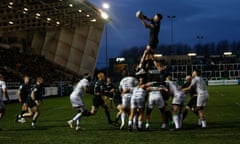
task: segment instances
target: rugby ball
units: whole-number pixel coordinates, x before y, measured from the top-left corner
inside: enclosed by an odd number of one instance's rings
[[[136,13],[136,17],[139,18],[143,16],[143,12],[140,10],[139,9]]]

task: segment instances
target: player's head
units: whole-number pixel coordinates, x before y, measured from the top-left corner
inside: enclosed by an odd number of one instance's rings
[[[190,75],[187,75],[185,79],[186,82],[191,82],[192,78]]]
[[[111,78],[109,77],[107,77],[107,82],[110,83],[111,83]]]
[[[42,77],[37,77],[36,81],[38,85],[39,84],[43,84],[44,81]]]
[[[25,75],[23,78],[25,84],[28,84],[30,80],[29,76]]]
[[[166,73],[166,80],[172,80],[172,78],[171,73],[167,72],[169,73]]]
[[[139,80],[138,84],[141,85],[145,83],[145,78],[143,77],[139,77]]]
[[[195,77],[200,75],[200,71],[198,70],[194,70],[192,73],[192,77]]]
[[[163,17],[162,14],[158,13],[157,12],[154,16],[154,18],[153,18],[155,22],[157,22],[161,21]]]
[[[105,76],[103,72],[100,72],[100,74],[99,72],[97,76],[99,80],[105,80]]]

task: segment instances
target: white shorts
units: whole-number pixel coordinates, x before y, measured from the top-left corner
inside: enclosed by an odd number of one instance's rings
[[[208,93],[204,93],[206,94],[198,95],[197,100],[197,105],[195,106],[200,107],[205,107],[208,100]]]
[[[122,95],[122,104],[123,108],[130,108],[130,105],[132,93],[126,93]]]
[[[165,106],[165,102],[162,96],[160,95],[149,95],[148,102],[148,108],[153,109],[153,108],[155,105],[159,108],[163,108]]]
[[[5,108],[5,106],[3,101],[0,101],[0,110]]]
[[[172,104],[180,105],[184,105],[186,98],[186,96],[183,92],[183,94],[176,96],[173,97]]]
[[[145,104],[145,97],[141,97],[135,98],[137,97],[132,97],[131,100],[131,109],[142,108],[144,108]]]
[[[83,107],[84,105],[82,98],[80,96],[70,95],[70,101],[72,105],[72,107],[76,107],[74,108],[79,107]]]

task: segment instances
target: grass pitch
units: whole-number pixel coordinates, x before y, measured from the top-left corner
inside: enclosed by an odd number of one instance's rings
[[[31,123],[31,119],[27,119],[27,123],[22,124],[14,122],[16,114],[20,112],[20,104],[15,103],[6,105],[6,114],[4,118],[0,120],[0,128],[3,128],[0,132],[0,144],[64,144],[75,144],[79,143],[84,144],[100,144],[104,143],[119,144],[146,144],[151,143],[172,144],[176,143],[181,144],[227,144],[225,143],[234,144],[240,144],[240,96],[239,92],[240,86],[209,86],[208,88],[210,96],[206,109],[206,117],[208,125],[207,129],[196,128],[197,118],[191,111],[184,122],[184,128],[179,131],[160,130],[160,116],[158,110],[153,110],[151,127],[149,131],[139,132],[129,132],[126,130],[120,131],[119,127],[108,125],[102,108],[95,116],[82,118],[81,125],[85,130],[77,132],[69,128],[66,122],[76,113],[71,107],[68,97],[62,97],[45,99],[41,107],[41,114],[38,121],[36,129],[32,129],[30,125]],[[90,108],[92,96],[87,95],[84,97],[87,108]],[[115,109],[111,109],[112,120],[114,118],[116,111]]]

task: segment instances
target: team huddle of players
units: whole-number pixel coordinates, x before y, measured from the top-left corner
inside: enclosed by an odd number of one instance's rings
[[[149,82],[147,77],[144,75],[135,76],[127,75],[121,79],[118,88],[115,88],[109,77],[105,81],[105,76],[102,72],[98,74],[98,79],[95,84],[93,98],[93,102],[90,112],[84,108],[83,96],[89,85],[89,81],[86,75],[80,80],[70,96],[70,100],[73,107],[77,110],[77,114],[72,119],[68,121],[69,126],[78,130],[80,129],[80,121],[82,116],[88,116],[96,114],[99,106],[103,107],[109,124],[118,124],[118,122],[121,118],[120,131],[127,126],[129,131],[136,129],[139,131],[150,128],[150,121],[151,113],[155,105],[160,110],[162,122],[161,128],[165,129],[169,128],[172,130],[178,130],[182,128],[182,123],[187,114],[188,110],[192,110],[198,116],[198,125],[203,128],[206,128],[206,121],[204,118],[204,108],[208,99],[208,92],[206,88],[205,81],[199,76],[199,72],[196,70],[193,71],[192,76],[186,76],[186,82],[183,86],[179,86],[176,82],[172,81],[170,73],[167,73],[165,69],[161,69],[160,76],[163,81],[153,82]],[[108,106],[106,101],[108,97],[113,100],[117,109],[119,110],[114,121],[111,120]],[[187,106],[185,108],[186,94],[191,94],[191,98]],[[125,122],[128,115],[128,122],[126,125]]]

